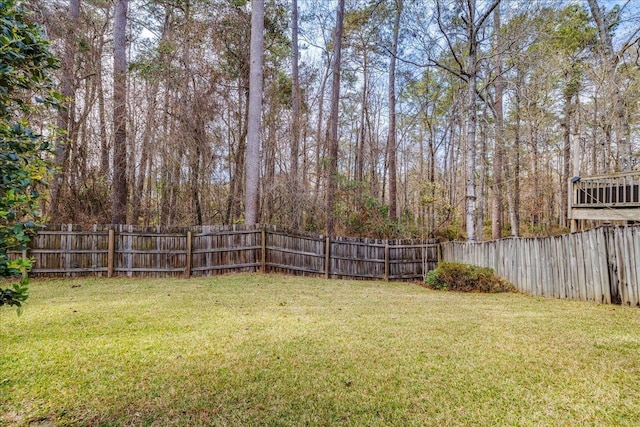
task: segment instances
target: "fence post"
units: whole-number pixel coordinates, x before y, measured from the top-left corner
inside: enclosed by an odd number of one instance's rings
[[[389,248],[389,241],[388,238],[385,242],[385,250],[384,255],[385,259],[384,260],[384,279],[385,281],[389,281],[389,270],[390,272],[389,257],[390,253]]]
[[[261,231],[261,270],[264,275],[266,272],[266,229],[264,225],[263,224]]]
[[[61,235],[61,240],[60,238],[62,256],[61,259],[61,266],[65,273],[66,278],[71,276],[70,269],[71,271],[71,254],[72,238],[69,233],[73,230],[73,224],[67,224],[66,229],[67,232]]]
[[[107,270],[107,277],[112,277],[114,268],[115,236],[115,232],[113,229],[109,229],[108,234],[108,247]]]
[[[97,224],[93,224],[92,229],[91,241],[92,241],[91,249],[96,252],[96,253],[92,254],[91,261],[92,268],[94,269],[98,268],[98,258],[99,258],[97,253],[98,248],[98,229]],[[101,272],[100,275],[101,277]]]
[[[184,274],[186,279],[189,279],[191,274],[192,256],[192,231],[188,230],[190,231],[187,231],[186,242],[186,259],[185,274]]]
[[[330,238],[328,235],[325,239],[325,278],[329,280],[330,274],[330,259],[331,253],[330,255],[331,243]]]

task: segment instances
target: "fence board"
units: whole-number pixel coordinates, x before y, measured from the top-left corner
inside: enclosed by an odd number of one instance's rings
[[[472,243],[447,242],[442,244],[443,260],[470,263],[492,268],[499,275],[511,281],[520,291],[534,295],[608,303],[620,300],[622,304],[640,307],[640,226],[625,226],[616,228],[606,227],[568,235],[534,239],[519,239],[511,238],[490,242]]]
[[[435,267],[440,250],[444,260],[453,260],[491,267],[500,275],[510,280],[522,291],[530,294],[595,301],[604,303],[621,301],[625,305],[640,306],[640,227],[601,228],[582,233],[541,239],[509,239],[473,244],[449,242],[439,246],[431,242],[415,240],[388,240],[335,237],[327,240],[330,252],[326,253],[326,237],[277,229],[271,226],[191,227],[148,227],[95,225],[86,229],[78,225],[49,226],[32,239],[28,256],[35,258],[34,276],[55,276],[108,275],[113,272],[130,276],[182,276],[190,270],[192,276],[263,270],[291,274],[322,276],[326,274],[327,254],[330,277],[403,280],[421,279],[427,271]],[[191,252],[188,247],[187,236],[190,231],[192,236]],[[113,245],[109,234],[113,233]]]
[[[600,265],[600,269],[601,291],[603,295],[603,303],[612,303],[613,299],[611,293],[611,287],[609,283],[608,257],[606,244],[607,238],[605,233],[594,233],[596,236],[598,244],[598,251],[596,257]]]
[[[616,269],[618,276],[619,289],[622,304],[629,304],[627,280],[628,276],[628,268],[626,264],[625,253],[624,243],[619,229],[615,229],[613,234],[614,236],[614,241],[617,265]]]
[[[256,226],[146,227],[123,225],[95,225],[86,229],[76,225],[51,225],[32,239],[30,254],[36,261],[33,276],[65,275],[69,276],[115,274],[130,276],[202,276],[241,271],[264,271],[290,274],[320,276],[325,275],[327,266],[331,269],[331,277],[375,279],[412,280],[421,279],[428,270],[434,268],[437,262],[438,246],[433,242],[417,240],[385,240],[344,238],[340,237],[329,239],[325,237],[279,229],[272,226]],[[327,242],[331,251],[327,254]]]
[[[247,227],[235,226],[230,229],[224,229],[220,227],[210,228],[192,234],[192,265],[191,270],[194,275],[205,275],[225,273],[235,271],[242,271],[255,272],[261,265],[261,257],[257,254],[262,250],[261,237],[261,230],[256,227]]]
[[[633,243],[635,259],[635,265],[639,265],[637,264],[640,263],[640,230],[637,228],[631,228],[629,232],[630,232],[629,241],[630,239]],[[636,280],[634,284],[634,291],[635,299],[632,301],[633,305],[640,306],[640,271],[636,271]]]
[[[324,267],[325,257],[324,253],[325,239],[319,236],[312,237],[294,233],[273,230],[265,232],[266,245],[265,249],[267,253],[264,266],[274,272],[290,274],[299,274],[319,276],[324,274]]]
[[[638,305],[640,301],[638,297],[638,280],[640,280],[640,272],[634,268],[630,268],[629,271],[629,299],[630,305]],[[624,237],[627,247],[628,264],[631,266],[636,266],[640,259],[636,257],[636,253],[635,246],[637,246],[637,241],[633,237],[633,230],[629,229],[624,230],[625,237]]]
[[[28,255],[35,259],[33,274],[62,274],[68,276],[77,276],[92,273],[102,274],[107,269],[108,243],[108,232],[78,230],[71,226],[64,226],[54,230],[44,230],[32,239],[31,248]]]

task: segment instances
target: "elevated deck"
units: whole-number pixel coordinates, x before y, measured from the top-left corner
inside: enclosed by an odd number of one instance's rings
[[[609,220],[640,221],[640,170],[619,173],[587,177],[574,177],[569,182],[569,193],[568,216],[569,220]]]

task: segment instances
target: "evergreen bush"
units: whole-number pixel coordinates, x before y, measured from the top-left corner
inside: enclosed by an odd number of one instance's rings
[[[517,292],[516,288],[509,282],[505,279],[495,275],[492,269],[483,267],[455,262],[442,262],[438,264],[437,268],[428,272],[425,278],[426,287],[437,290],[444,290],[462,292],[481,292],[486,293]]]

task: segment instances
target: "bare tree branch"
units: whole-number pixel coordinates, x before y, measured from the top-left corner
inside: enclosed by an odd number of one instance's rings
[[[443,35],[447,43],[449,49],[454,59],[459,66],[460,70],[464,70],[464,67],[461,61],[456,54],[455,50],[449,37],[444,27],[443,28],[441,9],[441,0],[437,0],[436,4],[437,8],[436,9],[437,13],[436,20],[440,31]]]

